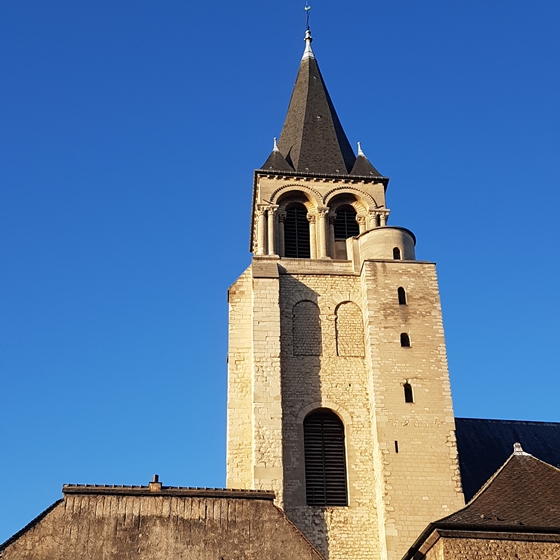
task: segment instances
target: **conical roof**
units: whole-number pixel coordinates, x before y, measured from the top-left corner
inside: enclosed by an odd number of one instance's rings
[[[285,159],[295,171],[309,173],[332,174],[349,174],[353,168],[356,158],[342,127],[328,92],[311,48],[311,36],[308,30],[306,37],[306,48],[302,59],[278,146]]]
[[[365,155],[361,149],[359,141],[358,143],[358,155],[356,159],[353,167],[350,173],[352,175],[361,176],[365,177],[366,176],[382,177],[378,170],[374,167]]]
[[[267,170],[284,171],[288,171],[292,172],[294,170],[287,162],[282,154],[279,150],[276,143],[276,137],[274,140],[274,146],[273,150],[265,162],[260,169]]]

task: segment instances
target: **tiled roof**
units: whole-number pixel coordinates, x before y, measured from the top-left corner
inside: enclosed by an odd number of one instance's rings
[[[294,170],[287,162],[279,150],[275,149],[271,153],[265,162],[260,169],[265,170],[284,171],[288,171],[293,172]]]
[[[560,423],[495,420],[460,418],[456,418],[456,433],[461,475],[465,497],[467,502],[499,468],[508,458],[515,442],[520,442],[525,451],[547,463],[560,468]]]
[[[524,539],[532,540],[558,538],[560,534],[560,469],[544,462],[523,451],[518,443],[519,447],[487,482],[464,508],[438,521],[430,523],[401,560],[412,560],[418,558],[425,558],[425,553],[434,544],[433,534],[457,538],[463,535],[472,538],[511,539],[513,534],[524,534]]]
[[[506,527],[557,528],[560,533],[560,470],[524,452],[515,452],[469,503],[465,508],[435,523],[436,526],[463,524],[471,526],[496,527]]]
[[[348,175],[354,165],[356,157],[345,134],[325,85],[315,57],[306,57],[302,59],[278,146],[282,154],[295,171],[302,172],[336,174]]]
[[[381,175],[378,171],[363,154],[359,154],[350,173],[351,175],[364,176],[380,177]]]

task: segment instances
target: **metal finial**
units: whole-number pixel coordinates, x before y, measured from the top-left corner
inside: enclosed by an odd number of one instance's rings
[[[521,444],[522,443],[516,442],[513,447],[514,447],[514,455],[530,455],[524,451]]]
[[[315,58],[311,46],[312,41],[313,41],[310,30],[308,29],[307,28],[304,40],[306,44],[306,45],[302,59],[303,60],[309,58]]]
[[[309,24],[310,13],[311,7],[306,0],[306,4],[304,10],[305,8],[306,14],[306,30],[308,30],[310,29]]]
[[[277,138],[274,138],[273,143],[273,151],[278,153],[279,149],[277,145]]]
[[[361,146],[361,142],[359,142],[357,143],[358,147],[358,156],[365,156],[364,152],[362,150]]]

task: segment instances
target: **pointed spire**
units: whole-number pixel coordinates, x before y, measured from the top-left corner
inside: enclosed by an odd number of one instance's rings
[[[345,134],[327,90],[311,47],[312,36],[308,28],[305,35],[306,48],[303,55],[284,124],[278,144],[280,151],[291,166],[297,171],[302,172],[328,174],[348,174],[353,167],[356,157]]]
[[[313,40],[311,34],[310,29],[306,29],[306,34],[304,40],[306,44],[306,46],[302,57],[302,61],[308,58],[315,58],[314,54],[312,50],[311,44]]]

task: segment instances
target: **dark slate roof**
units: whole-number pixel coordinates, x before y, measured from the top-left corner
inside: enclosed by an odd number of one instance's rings
[[[365,155],[359,154],[349,175],[382,177],[377,169],[372,165]]]
[[[465,508],[435,523],[436,526],[462,524],[473,526],[512,528],[516,527],[547,528],[557,528],[560,533],[560,470],[522,451],[516,451],[469,503]]]
[[[302,59],[286,117],[278,144],[280,150],[288,163],[298,172],[304,172],[347,175],[352,170],[356,157],[345,134],[327,90],[315,58],[309,56]]]
[[[260,169],[264,170],[287,171],[293,172],[294,170],[287,162],[281,153],[278,149],[274,149]]]
[[[273,504],[273,492],[217,489],[173,488],[154,483],[149,486],[111,486],[67,485],[63,488],[64,498],[54,504],[13,537],[0,546],[0,555],[3,560],[20,560],[31,557],[35,560],[101,560],[108,558],[138,560],[152,560],[156,558],[191,558],[199,560],[242,558],[246,560],[325,560],[321,555],[279,508]]]
[[[498,469],[507,459],[515,442],[520,442],[526,452],[560,469],[560,423],[535,422],[456,418],[456,433],[460,467],[465,499],[470,500],[473,496]]]

